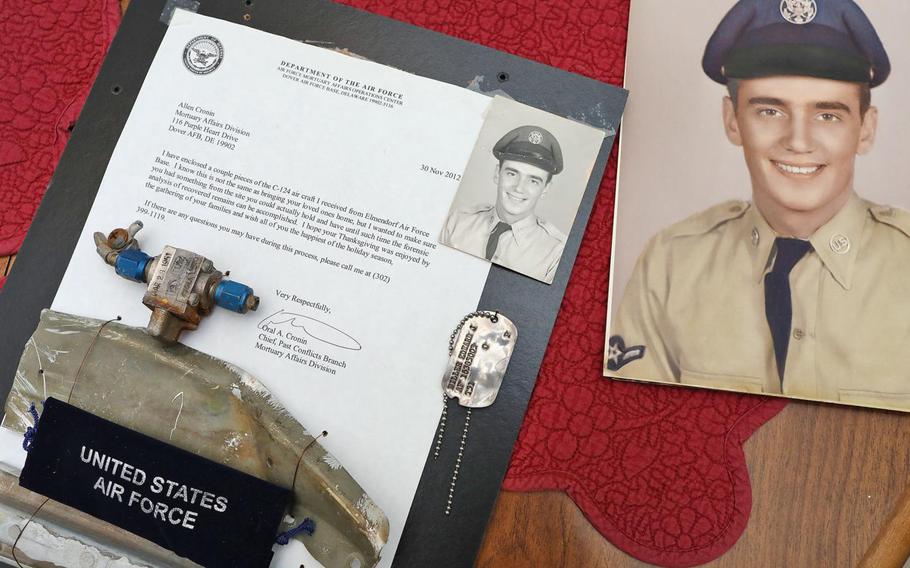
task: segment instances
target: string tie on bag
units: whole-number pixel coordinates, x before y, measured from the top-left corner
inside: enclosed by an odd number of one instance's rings
[[[27,452],[31,450],[33,444],[33,440],[37,432],[40,417],[33,402],[32,401],[28,410],[32,417],[35,425],[27,427],[24,436],[22,447]]]
[[[301,524],[294,528],[279,534],[276,538],[276,543],[280,545],[287,545],[293,537],[305,531],[311,537],[315,530],[315,522],[307,516]]]

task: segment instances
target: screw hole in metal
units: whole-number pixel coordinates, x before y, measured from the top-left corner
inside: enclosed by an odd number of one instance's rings
[[[500,72],[497,76],[498,81],[501,83],[507,82],[509,79],[509,75],[508,73],[503,71],[504,72]]]
[[[119,85],[114,84],[111,88],[111,93],[115,95],[119,95],[122,91],[122,87]]]

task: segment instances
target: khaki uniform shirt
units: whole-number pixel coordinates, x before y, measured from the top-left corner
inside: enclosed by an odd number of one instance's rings
[[[780,393],[790,396],[910,410],[910,213],[890,207],[878,206],[853,195],[847,205],[809,239],[813,249],[794,266],[790,276],[793,315],[783,384],[778,375],[764,301],[764,276],[773,266],[775,232],[749,202],[729,201],[689,218],[655,235],[640,258],[629,282],[608,339],[605,375],[666,381],[758,393]]]
[[[564,247],[566,238],[554,225],[532,214],[513,224],[511,230],[506,232],[501,236],[491,261],[498,264],[548,283],[552,281]],[[493,205],[485,205],[471,209],[456,211],[449,215],[441,236],[442,243],[484,259],[488,240],[500,220]]]

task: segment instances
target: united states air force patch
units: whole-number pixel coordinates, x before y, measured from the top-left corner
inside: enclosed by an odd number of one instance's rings
[[[202,75],[208,74],[214,71],[220,64],[224,56],[224,51],[221,42],[215,37],[208,35],[201,35],[194,38],[187,43],[183,53],[183,61],[187,69],[195,74]]]
[[[607,362],[607,369],[615,372],[625,365],[633,361],[643,358],[645,354],[645,345],[627,347],[622,337],[618,335],[610,336],[608,345]]]

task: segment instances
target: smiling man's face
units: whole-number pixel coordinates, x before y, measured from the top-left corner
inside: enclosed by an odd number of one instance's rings
[[[822,224],[832,217],[848,200],[853,189],[855,156],[869,151],[873,144],[877,117],[876,108],[869,108],[863,117],[860,107],[860,88],[859,84],[818,78],[783,76],[742,80],[739,86],[736,106],[728,97],[724,103],[724,122],[727,135],[732,143],[742,146],[752,182],[754,201],[773,227],[773,218],[790,218],[801,215],[816,218]]]
[[[498,189],[497,193],[496,210],[499,217],[502,221],[511,224],[524,218],[531,214],[534,210],[538,201],[543,195],[549,186],[550,176],[547,171],[531,164],[513,160],[504,160],[497,167],[494,173],[494,181]]]

